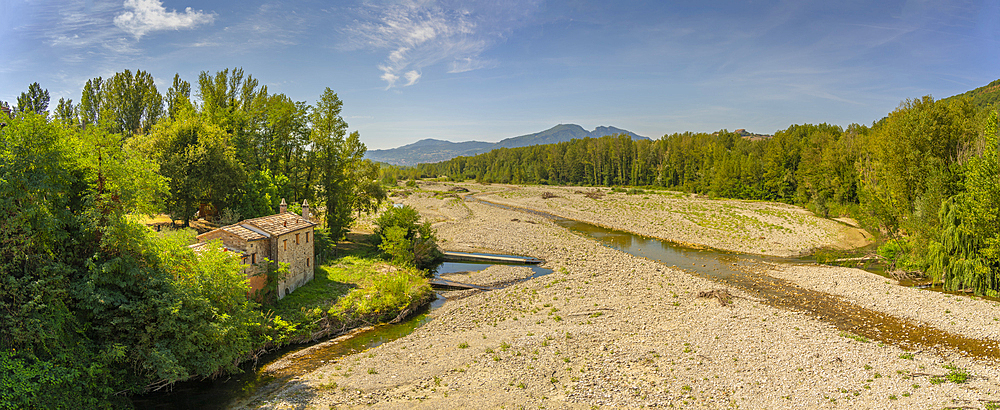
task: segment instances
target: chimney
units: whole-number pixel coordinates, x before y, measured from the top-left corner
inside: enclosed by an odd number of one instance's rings
[[[287,204],[284,198],[282,198],[282,200],[279,206],[279,214],[283,214],[287,212]]]
[[[309,205],[306,199],[304,199],[301,206],[302,212],[302,217],[307,220],[311,220],[311,216],[309,208]]]

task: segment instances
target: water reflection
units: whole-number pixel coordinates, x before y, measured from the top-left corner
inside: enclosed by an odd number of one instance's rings
[[[1000,343],[993,340],[981,340],[950,333],[923,323],[917,323],[856,305],[833,295],[801,288],[787,281],[764,274],[770,262],[807,263],[804,259],[779,258],[686,248],[660,240],[580,222],[556,218],[555,223],[582,235],[595,239],[607,246],[627,253],[657,261],[665,265],[680,268],[690,273],[729,285],[751,293],[768,305],[806,312],[847,332],[910,349],[929,348],[957,351],[973,357],[1000,359]]]

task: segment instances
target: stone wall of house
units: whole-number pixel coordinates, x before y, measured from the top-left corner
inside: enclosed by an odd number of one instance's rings
[[[224,245],[234,249],[245,250],[247,249],[247,241],[237,236],[223,230],[214,230],[199,236],[199,242],[209,242],[216,239],[220,239]]]
[[[221,240],[225,246],[243,251],[246,256],[242,261],[244,267],[243,272],[248,279],[251,292],[255,292],[265,288],[267,280],[265,273],[266,271],[266,261],[271,259],[271,250],[267,240],[259,240],[247,241],[238,236],[223,230],[215,230],[202,235],[199,240],[202,242],[208,242],[216,239]]]
[[[252,292],[256,292],[265,288],[267,281],[266,274],[266,261],[270,259],[270,248],[267,240],[258,240],[254,241],[249,241],[245,251],[248,255],[247,262],[250,266],[244,270],[249,280],[249,284]]]
[[[280,298],[293,291],[304,284],[312,280],[314,276],[314,245],[313,228],[309,227],[278,236],[276,240],[277,261],[287,263],[289,272],[285,279],[278,284],[278,293]]]

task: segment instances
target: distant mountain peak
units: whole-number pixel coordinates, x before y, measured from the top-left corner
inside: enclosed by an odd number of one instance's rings
[[[454,142],[428,138],[396,148],[380,150],[369,150],[366,154],[366,158],[395,165],[415,165],[419,163],[431,163],[443,161],[460,156],[470,156],[500,148],[515,148],[527,146],[550,144],[585,138],[598,138],[610,135],[621,134],[630,136],[633,140],[640,139],[649,139],[626,130],[610,126],[600,126],[589,132],[578,124],[558,124],[552,128],[535,133],[504,139],[496,143],[477,141]]]

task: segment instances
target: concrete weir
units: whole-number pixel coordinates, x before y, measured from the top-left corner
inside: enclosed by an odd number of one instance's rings
[[[439,278],[429,280],[429,283],[433,289],[440,290],[465,290],[472,289],[484,291],[494,290],[498,288],[493,287],[462,283]]]
[[[444,261],[453,262],[475,262],[496,263],[519,264],[540,264],[544,261],[537,258],[506,255],[496,255],[456,252],[443,252]]]

